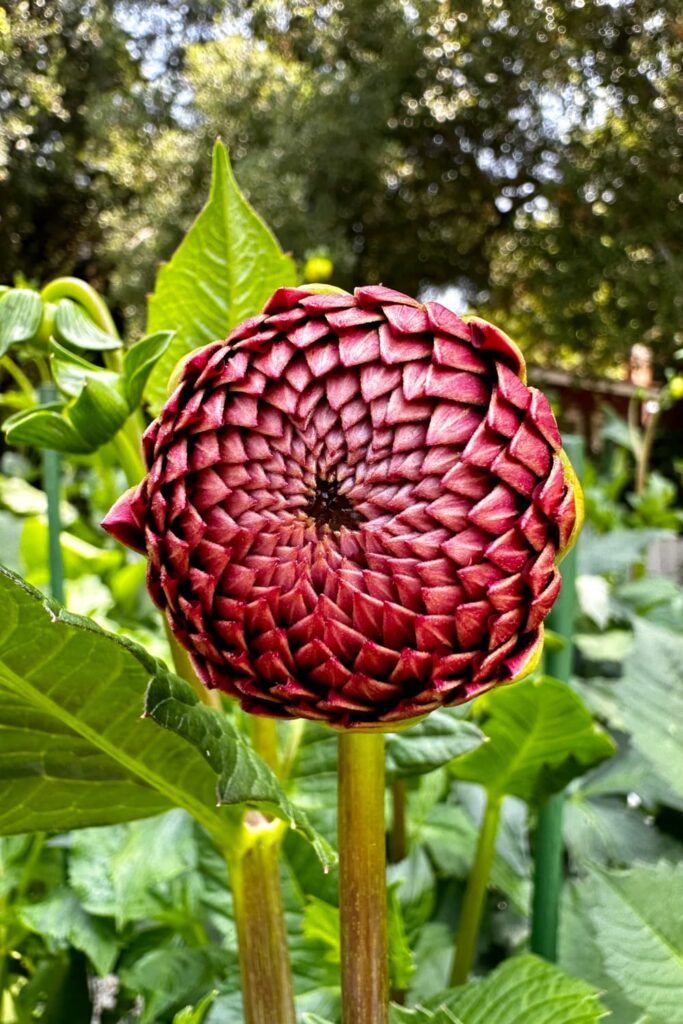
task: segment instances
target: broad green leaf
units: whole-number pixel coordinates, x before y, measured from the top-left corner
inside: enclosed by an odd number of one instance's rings
[[[463,1024],[447,1007],[440,1007],[435,1010],[431,1010],[419,1005],[409,1008],[392,1004],[390,1008],[390,1024]]]
[[[451,772],[462,780],[480,783],[493,796],[515,795],[530,804],[537,804],[566,785],[570,780],[613,754],[616,748],[609,735],[595,725],[589,712],[579,697],[564,683],[548,677],[524,680],[507,687],[496,688],[475,703],[475,718],[490,741],[451,763]]]
[[[0,505],[12,512],[17,516],[30,516],[45,515],[47,511],[47,498],[45,492],[20,477],[9,477],[0,475]],[[76,507],[63,499],[60,503],[60,521],[67,526],[72,524],[78,517]]]
[[[506,960],[482,980],[471,982],[433,1001],[430,1005],[446,1004],[460,1024],[594,1024],[607,1014],[599,1000],[596,990],[585,982],[567,975],[557,967],[531,955],[523,955]]]
[[[121,564],[121,553],[114,549],[100,548],[64,529],[60,534],[60,543],[65,572],[68,577],[76,577],[87,574],[104,574]],[[27,517],[24,522],[20,545],[22,560],[29,576],[40,575],[46,580],[46,556],[48,541],[48,527],[45,519],[38,517]]]
[[[654,766],[658,775],[671,786],[676,793],[683,796],[683,636],[641,620],[635,622],[635,643],[632,651],[625,661],[623,679],[617,684],[623,718],[634,745]]]
[[[404,731],[386,734],[386,764],[388,777],[405,777],[427,773],[476,748],[483,742],[484,736],[475,725],[458,717],[451,711],[443,709],[434,712],[423,721]]]
[[[296,284],[295,265],[291,257],[283,253],[269,229],[243,196],[234,177],[224,145],[219,140],[214,147],[210,198],[169,263],[160,268],[148,310],[148,331],[172,330],[177,332],[165,354],[158,361],[147,384],[145,395],[153,411],[157,413],[167,397],[168,380],[178,360],[197,347],[225,337],[232,327],[248,317],[257,314],[276,287]]]
[[[64,453],[75,454],[85,454],[92,450],[90,443],[82,437],[71,423],[62,413],[63,403],[49,403],[51,404],[16,413],[5,420],[2,427],[9,444],[14,445],[26,444],[39,448],[50,448]]]
[[[130,412],[128,404],[117,385],[94,376],[90,376],[85,380],[80,394],[67,406],[66,414],[79,434],[87,440],[90,452],[110,441],[125,422]]]
[[[590,525],[586,525],[581,534],[581,545],[577,548],[578,568],[579,574],[588,573],[596,574],[611,573],[622,573],[634,565],[644,561],[649,547],[655,540],[674,536],[671,531],[656,529],[621,529],[613,530],[606,534],[598,534]]]
[[[621,662],[629,652],[633,644],[633,637],[630,630],[618,629],[614,629],[599,633],[579,633],[575,635],[574,642],[578,650],[588,661],[600,664],[611,662]]]
[[[63,298],[57,304],[54,321],[54,334],[58,342],[78,350],[97,351],[105,351],[121,348],[121,341],[98,327],[82,307],[77,303],[67,298]]]
[[[640,865],[626,872],[596,872],[591,917],[598,947],[602,956],[605,969],[632,1003],[647,1012],[654,1024],[670,1024],[681,1019],[683,984],[683,864],[674,865],[663,862],[656,865]]]
[[[77,893],[84,908],[92,914],[114,917],[118,927],[141,918],[164,918],[169,883],[197,868],[198,854],[192,818],[178,808],[157,817],[103,828],[82,829],[74,833],[68,867],[70,887]]]
[[[139,1024],[147,1024],[176,1009],[202,998],[227,971],[227,961],[223,951],[219,947],[211,946],[186,949],[161,949],[150,951],[138,959],[133,965],[123,968],[120,972],[121,983],[135,995],[142,994],[144,998],[144,1007]]]
[[[407,937],[405,924],[399,900],[397,894],[397,886],[391,886],[388,891],[388,917],[387,922],[388,932],[390,984],[392,989],[403,991],[408,989],[414,970],[413,959]]]
[[[144,389],[148,379],[156,363],[164,354],[168,348],[174,335],[172,330],[162,330],[148,335],[141,339],[125,352],[123,363],[123,378],[126,397],[132,411],[141,404]]]
[[[156,675],[150,682],[145,701],[145,714],[154,719],[157,724],[181,737],[199,751],[216,776],[218,800],[221,805],[250,804],[271,812],[301,833],[311,842],[324,866],[332,866],[335,862],[335,854],[327,841],[313,829],[306,815],[289,800],[273,772],[252,750],[230,717],[203,704],[191,686],[175,675]]]
[[[638,1009],[627,999],[618,985],[605,971],[602,955],[597,943],[591,917],[595,903],[595,889],[597,876],[593,873],[578,880],[567,880],[563,886],[558,939],[558,965],[569,974],[580,977],[600,991],[602,1001],[610,1011],[609,1024],[635,1024],[639,1017]]]
[[[35,336],[41,323],[43,308],[42,302],[38,293],[28,289],[11,289],[0,295],[0,356],[4,355],[13,344],[29,341]]]
[[[84,383],[89,379],[94,377],[112,387],[116,387],[119,379],[119,375],[95,365],[68,349],[58,344],[52,339],[50,343],[50,360],[54,379],[57,386],[62,393],[70,398],[75,398],[81,393]]]
[[[168,670],[135,643],[104,632],[91,621],[74,616],[61,609],[8,570],[0,567],[0,776],[3,781],[3,798],[0,810],[0,833],[85,827],[145,817],[177,805],[185,808],[221,843],[231,842],[233,832],[228,819],[215,808],[215,778],[201,757],[183,741],[140,719],[144,692],[150,678],[168,674]]]
[[[104,975],[112,969],[118,953],[118,942],[112,928],[105,922],[92,917],[82,907],[75,894],[64,887],[54,891],[44,900],[19,907],[19,918],[28,929],[41,935],[48,937],[64,947],[70,945],[86,954],[99,974]]]

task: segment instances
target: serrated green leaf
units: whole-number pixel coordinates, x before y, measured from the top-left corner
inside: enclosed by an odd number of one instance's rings
[[[579,864],[597,863],[621,867],[627,866],[637,860],[655,861],[663,857],[675,858],[683,853],[683,847],[672,838],[655,827],[654,822],[639,808],[630,808],[624,798],[600,798],[588,799],[582,790],[576,790],[565,803],[563,823],[564,839],[572,861]]]
[[[169,671],[134,642],[105,632],[90,620],[68,614],[8,570],[0,566],[0,775],[4,786],[0,817],[0,833],[77,828],[147,817],[175,805],[186,808],[222,845],[232,841],[233,829],[227,817],[215,808],[215,778],[203,760],[188,744],[140,719],[144,690],[150,679]]]
[[[171,330],[162,330],[148,335],[141,339],[125,352],[123,363],[123,381],[126,395],[131,411],[141,404],[144,389],[148,379],[155,365],[168,349],[175,332]]]
[[[169,674],[153,677],[148,688],[145,703],[145,713],[160,725],[181,737],[200,752],[217,777],[217,790],[219,802],[224,805],[247,804],[269,811],[285,821],[308,839],[316,851],[323,865],[330,867],[335,863],[335,855],[328,842],[312,828],[306,815],[289,800],[272,770],[257,756],[229,717],[201,703],[193,688],[183,680]]]
[[[446,1004],[461,1024],[594,1024],[607,1014],[599,1000],[596,990],[585,982],[567,975],[556,966],[530,955],[512,957],[504,962],[482,980],[471,982],[437,998],[428,1005]]]
[[[86,954],[99,974],[104,975],[112,969],[118,953],[118,943],[113,929],[105,922],[91,917],[82,907],[75,894],[65,888],[53,891],[45,900],[19,907],[18,915],[23,924],[32,931],[47,937],[64,946],[70,945]]]
[[[607,972],[619,986],[630,1001],[649,1014],[654,1024],[672,1024],[683,1019],[683,917],[680,911],[683,904],[683,864],[674,865],[663,862],[656,865],[639,865],[626,872],[595,872],[591,918],[598,946]]]
[[[38,293],[28,289],[11,289],[0,295],[0,356],[4,355],[12,345],[31,340],[38,331],[42,319],[43,305]]]
[[[451,772],[460,779],[481,784],[493,796],[512,795],[536,805],[549,795],[562,789],[570,780],[613,754],[616,748],[610,737],[596,725],[581,699],[562,681],[546,677],[526,680],[490,691],[475,703],[475,718],[490,741],[451,763]]]
[[[478,747],[484,739],[482,732],[472,723],[459,718],[451,711],[440,709],[421,722],[404,731],[386,734],[386,767],[388,777],[406,777],[427,773]]]
[[[623,720],[631,735],[633,744],[655,768],[657,773],[678,795],[683,795],[683,637],[664,628],[637,619],[634,630],[634,646],[624,665],[624,676],[618,684],[618,693]]]
[[[62,413],[63,403],[49,403],[51,404],[16,413],[4,421],[2,428],[9,444],[16,445],[24,444],[40,448],[46,448],[69,454],[85,454],[92,450],[90,445]]]
[[[125,422],[130,412],[128,403],[119,390],[117,377],[114,383],[92,375],[85,379],[79,395],[67,406],[66,414],[79,434],[88,440],[91,452],[112,439]]]
[[[259,312],[276,287],[296,284],[296,269],[291,257],[283,253],[269,229],[243,196],[234,177],[224,145],[219,140],[214,147],[210,198],[169,263],[160,268],[153,293],[149,301],[147,331],[172,330],[177,332],[167,351],[158,361],[148,381],[145,394],[153,412],[157,413],[166,399],[169,376],[178,360],[195,348],[225,337],[231,328],[246,318]]]
[[[79,304],[67,298],[63,298],[57,303],[54,320],[54,334],[57,340],[65,345],[70,346],[78,350],[99,351],[106,351],[121,348],[121,341],[98,327]]]

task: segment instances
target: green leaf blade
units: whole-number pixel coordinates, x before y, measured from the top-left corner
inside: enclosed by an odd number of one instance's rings
[[[454,761],[451,767],[452,773],[462,780],[481,784],[494,796],[514,795],[531,804],[536,804],[561,789],[573,778],[612,755],[616,748],[609,735],[595,725],[589,712],[579,697],[562,681],[547,678],[529,679],[489,692],[476,703],[474,711],[484,716],[480,724],[489,741]]]
[[[54,322],[54,333],[57,340],[65,345],[70,346],[78,350],[97,351],[106,351],[121,348],[121,341],[98,327],[81,306],[67,298],[63,298],[57,305]]]
[[[160,268],[153,293],[149,301],[147,331],[174,330],[176,334],[168,348],[155,365],[145,389],[145,395],[153,411],[157,413],[167,397],[167,384],[174,366],[185,355],[196,348],[225,337],[232,327],[246,318],[259,312],[276,287],[296,284],[296,271],[293,259],[283,252],[271,232],[242,195],[233,174],[225,147],[220,141],[214,146],[212,182],[209,199],[170,261]]]
[[[11,289],[0,295],[0,356],[4,355],[12,345],[28,341],[34,337],[40,326],[43,310],[42,302],[38,293],[28,289]]]

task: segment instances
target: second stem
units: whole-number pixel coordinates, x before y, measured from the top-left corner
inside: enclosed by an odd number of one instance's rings
[[[388,956],[384,806],[385,771],[384,754],[384,735],[379,732],[349,732],[340,733],[338,741],[338,828],[341,952],[342,1024],[388,1024]]]
[[[450,981],[453,986],[464,984],[467,980],[474,961],[488,882],[495,851],[496,838],[500,816],[501,797],[489,795],[488,797],[474,861],[465,892],[460,916],[455,957]]]

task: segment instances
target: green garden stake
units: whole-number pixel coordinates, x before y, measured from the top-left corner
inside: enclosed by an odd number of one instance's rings
[[[61,529],[60,516],[60,482],[61,470],[59,453],[50,449],[41,449],[43,487],[47,500],[48,540],[48,553],[50,592],[53,598],[62,604],[64,603],[64,578],[60,536]],[[45,404],[56,400],[57,394],[55,386],[50,381],[39,385],[39,402]]]
[[[560,901],[562,882],[563,854],[562,828],[564,793],[560,792],[547,799],[539,809],[535,841],[535,865],[532,913],[531,951],[552,962],[556,960]],[[564,559],[561,567],[563,583],[559,597],[548,618],[548,626],[565,641],[561,649],[549,650],[545,655],[545,669],[547,674],[565,682],[569,681],[572,663],[573,645],[573,632],[576,604],[577,546]],[[565,449],[580,482],[583,475],[584,443],[581,437],[567,434],[563,440]]]

